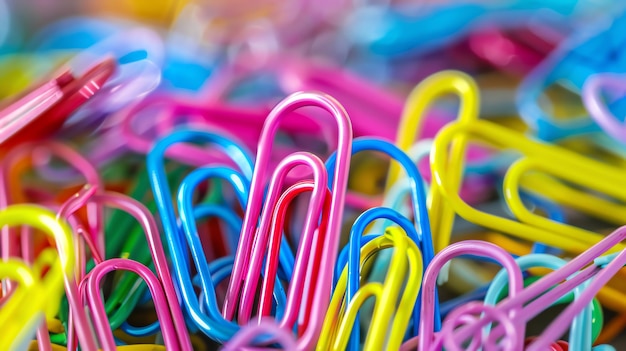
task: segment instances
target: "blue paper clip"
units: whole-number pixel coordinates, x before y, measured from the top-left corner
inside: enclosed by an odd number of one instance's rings
[[[547,58],[527,76],[519,87],[516,100],[521,116],[528,125],[536,131],[538,137],[543,140],[551,141],[577,135],[602,131],[600,127],[588,116],[579,116],[562,120],[557,119],[541,107],[538,100],[544,89],[555,83],[562,84],[567,88],[579,93],[587,77],[595,73],[608,72],[621,73],[626,72],[626,55],[622,53],[626,37],[626,13],[619,11],[599,20],[592,25],[586,26],[565,41]]]
[[[195,292],[193,283],[188,271],[188,266],[184,233],[180,231],[171,198],[171,191],[167,182],[163,162],[167,149],[178,143],[197,141],[212,143],[221,148],[239,167],[244,179],[252,177],[253,162],[248,152],[226,137],[204,131],[181,130],[170,134],[156,142],[152,150],[147,154],[147,168],[149,172],[151,186],[162,222],[172,260],[173,267],[184,306],[194,323],[201,331],[212,339],[223,343],[229,340],[240,328],[235,324],[222,318],[216,303],[217,299],[212,279],[201,279],[204,286],[204,299],[208,304],[209,313],[205,314],[201,308]]]
[[[407,233],[414,241],[422,253],[424,262],[424,270],[426,268],[434,256],[434,252],[427,208],[426,205],[426,196],[424,188],[423,180],[416,166],[406,154],[396,146],[390,142],[380,139],[363,137],[353,139],[352,148],[352,153],[368,150],[382,152],[398,162],[403,166],[407,174],[411,190],[411,198],[413,206],[413,215],[415,223],[416,233],[412,238],[408,231]],[[441,321],[439,315],[438,297],[434,299],[435,309],[435,327],[438,331]],[[420,317],[419,310],[414,310],[414,335],[417,335],[417,329]],[[332,169],[335,164],[335,157],[333,153],[326,162],[327,169]],[[421,291],[418,297],[418,306],[421,302]],[[349,285],[348,292],[351,297],[350,291],[354,292],[355,290],[351,290]],[[329,183],[332,183],[332,176],[329,176]],[[399,218],[397,217],[385,217],[389,219]],[[397,216],[404,216],[394,211]]]

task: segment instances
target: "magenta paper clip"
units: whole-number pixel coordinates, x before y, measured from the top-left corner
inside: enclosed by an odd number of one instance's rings
[[[264,122],[272,108],[266,106],[250,107],[242,107],[223,102],[207,103],[196,98],[170,95],[154,95],[147,98],[130,109],[123,112],[119,117],[122,138],[119,140],[134,151],[146,154],[151,148],[155,139],[168,134],[176,128],[184,125],[196,128],[222,132],[227,135],[231,135],[234,140],[238,140],[250,150],[256,148]],[[336,142],[330,138],[320,125],[298,111],[294,111],[291,118],[287,119],[280,129],[288,135],[320,135],[327,139],[328,148],[332,149],[336,146]],[[230,161],[219,154],[191,145],[185,145],[174,146],[168,152],[168,156],[175,157],[182,162],[197,166],[201,166],[213,160],[230,165]],[[280,156],[294,150],[294,146],[277,141]]]
[[[331,115],[337,130],[337,161],[333,171],[333,181],[330,191],[330,210],[324,236],[325,240],[320,256],[320,262],[325,262],[319,268],[314,290],[307,294],[312,294],[311,303],[311,315],[306,328],[299,336],[296,350],[306,350],[311,349],[321,330],[332,287],[333,269],[339,244],[339,239],[344,208],[351,152],[352,131],[349,119],[346,112],[337,101],[326,94],[304,92],[293,94],[284,99],[272,110],[265,123],[259,142],[257,158],[252,178],[247,207],[244,216],[241,233],[222,314],[227,320],[234,320],[239,302],[239,293],[245,283],[244,278],[249,268],[248,263],[252,254],[267,183],[269,162],[275,134],[281,122],[290,116],[292,111],[305,107],[313,107],[321,109]],[[286,318],[281,321],[281,326],[291,330],[294,317],[299,317],[296,313],[301,307],[301,302],[297,298],[300,289],[290,289],[288,297]],[[319,206],[325,195],[319,193],[312,195]],[[299,254],[297,266],[302,266],[307,258]],[[306,230],[314,230],[318,224],[308,222]],[[309,164],[317,162],[308,155]]]
[[[101,294],[101,282],[108,273],[119,270],[129,271],[137,274],[145,281],[152,296],[157,316],[159,320],[165,346],[166,350],[177,351],[187,351],[192,350],[190,346],[185,347],[179,339],[176,330],[175,324],[168,308],[170,304],[163,289],[161,282],[149,268],[138,262],[128,259],[114,258],[105,261],[97,265],[86,277],[81,284],[81,290],[93,315],[93,325],[98,339],[104,351],[115,351],[117,348],[108,320]],[[186,334],[186,344],[189,345],[189,338]]]
[[[545,35],[546,38],[540,36],[536,33],[546,33],[555,32],[548,27],[539,23],[534,23],[532,28],[522,28],[507,32],[497,27],[481,29],[469,34],[468,43],[470,50],[477,56],[488,63],[495,68],[503,72],[523,76],[528,73],[541,62],[564,37],[558,32],[553,35]]]
[[[322,64],[301,58],[283,56],[267,59],[267,64],[261,67],[248,62],[252,61],[250,57],[241,56],[210,79],[202,93],[203,98],[212,101],[223,101],[227,97],[230,90],[246,77],[264,69],[273,74],[285,95],[301,91],[320,91],[332,96],[342,104],[350,116],[353,125],[355,137],[364,136],[375,136],[393,140],[397,131],[396,127],[401,117],[404,106],[403,98],[386,90],[351,72],[334,66]],[[454,120],[454,115],[446,113],[434,107],[429,113],[424,122],[424,138],[432,137],[448,122]]]

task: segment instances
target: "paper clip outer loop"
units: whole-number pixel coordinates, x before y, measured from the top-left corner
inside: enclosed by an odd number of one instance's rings
[[[97,265],[88,275],[86,282],[86,300],[89,307],[93,314],[93,319],[95,331],[102,346],[102,350],[111,351],[118,350],[108,322],[105,309],[102,303],[101,288],[101,282],[107,273],[116,270],[124,270],[133,272],[139,275],[146,283],[152,295],[158,319],[159,319],[166,349],[177,351],[181,350],[176,334],[174,323],[167,309],[168,303],[160,281],[149,268],[135,261],[128,259],[113,258],[105,261]]]

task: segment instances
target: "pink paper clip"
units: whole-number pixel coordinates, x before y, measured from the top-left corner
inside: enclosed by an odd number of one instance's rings
[[[99,264],[91,271],[83,282],[82,290],[90,310],[92,312],[95,332],[100,343],[103,351],[116,351],[117,347],[111,331],[106,312],[102,301],[101,290],[101,282],[108,273],[118,270],[123,270],[136,273],[145,281],[151,294],[164,338],[165,349],[174,351],[187,350],[192,350],[191,347],[186,348],[181,345],[177,335],[175,324],[168,309],[169,303],[160,281],[149,268],[135,261],[128,259],[114,258],[105,261]],[[187,335],[187,343],[190,339]]]
[[[171,314],[170,318],[175,322],[174,328],[182,350],[191,350],[192,348],[185,322],[177,297],[168,263],[155,219],[144,205],[132,198],[125,195],[112,192],[97,193],[93,187],[88,186],[64,203],[58,215],[63,218],[71,218],[72,214],[83,207],[94,204],[104,207],[106,206],[125,211],[136,219],[144,230],[149,248],[156,270],[158,279],[167,298],[167,306]],[[70,327],[68,337],[68,347],[73,338],[69,335],[74,330]],[[95,259],[97,265],[103,262],[101,258]],[[78,305],[82,301],[74,301]],[[72,320],[70,319],[70,325],[72,325]]]
[[[259,142],[257,153],[257,159],[253,174],[247,208],[245,212],[240,239],[235,258],[233,270],[224,305],[223,313],[225,318],[230,320],[234,318],[239,301],[238,294],[244,282],[244,273],[249,266],[258,219],[260,217],[273,138],[281,121],[293,111],[306,106],[313,106],[321,108],[331,114],[337,123],[338,137],[337,163],[334,171],[330,203],[331,211],[328,216],[328,227],[325,236],[329,240],[324,243],[323,249],[320,254],[321,260],[324,264],[320,269],[316,286],[313,293],[312,312],[308,326],[298,340],[298,350],[309,349],[315,341],[320,332],[324,316],[325,309],[329,301],[332,284],[333,269],[339,242],[339,236],[342,220],[351,150],[352,131],[350,121],[345,111],[337,101],[324,94],[303,92],[290,95],[278,104],[272,111],[266,120]]]
[[[326,227],[327,215],[322,209],[329,210],[329,206],[327,186],[328,181],[325,167],[321,160],[312,154],[300,152],[292,154],[281,161],[272,176],[261,215],[259,225],[249,261],[239,307],[239,323],[243,324],[249,321],[261,271],[266,254],[266,248],[268,244],[268,236],[272,235],[271,246],[272,251],[268,255],[268,264],[271,256],[272,264],[276,264],[280,247],[280,236],[276,233],[281,231],[286,209],[290,199],[295,196],[290,194],[310,189],[311,195],[308,205],[301,234],[299,247],[296,253],[293,274],[290,280],[285,314],[280,322],[281,327],[290,329],[297,320],[306,320],[311,311],[302,295],[306,292],[313,291],[316,280],[309,276],[313,270],[320,269],[315,264],[321,264],[320,256],[322,252],[321,246],[327,239]],[[288,171],[300,165],[305,165],[311,168],[314,180],[311,187],[301,183],[294,188],[290,188],[279,198],[283,183]],[[270,299],[273,289],[273,283],[272,290],[263,289],[261,295],[263,311],[258,315],[259,319],[271,309]],[[274,279],[275,275],[270,278]]]
[[[283,350],[295,350],[297,346],[292,334],[289,331],[282,328],[271,318],[265,318],[257,324],[251,324],[244,327],[237,333],[234,336],[229,342],[225,344],[222,350],[225,351],[258,350],[266,350],[266,348],[256,347],[249,346],[257,339],[259,339],[263,336],[270,335],[270,340],[266,340],[267,342],[278,343],[281,345]],[[273,350],[273,348],[267,348],[267,350]]]
[[[75,77],[70,69],[65,70],[49,81],[37,87],[19,99],[0,111],[0,144],[3,149],[14,146],[20,143],[48,137],[60,128],[73,111],[88,101],[104,84],[113,75],[115,68],[115,62],[108,58],[99,62],[81,76]]]
[[[487,242],[471,240],[454,243],[445,248],[436,255],[426,269],[422,284],[422,297],[424,302],[421,306],[421,315],[419,329],[419,336],[408,341],[403,344],[401,350],[408,350],[414,348],[416,344],[419,344],[418,350],[423,351],[441,350],[445,341],[447,347],[452,344],[450,350],[460,350],[457,345],[452,343],[460,339],[449,341],[450,336],[444,333],[444,329],[439,333],[434,333],[434,306],[427,301],[434,301],[434,297],[438,274],[451,259],[463,255],[475,255],[493,259],[500,264],[507,270],[509,277],[509,296],[513,297],[518,295],[523,290],[523,277],[518,265],[510,254],[498,246]],[[489,306],[481,305],[477,313],[484,313],[498,320],[510,321],[506,317],[513,319],[519,315],[520,309],[515,308],[505,312]],[[479,327],[473,334],[472,344],[475,348],[481,340],[481,331]],[[522,350],[523,338],[511,340],[512,350]],[[523,325],[519,330],[513,328],[514,331],[523,335],[524,331]],[[466,305],[474,310],[478,307],[471,303]],[[466,341],[466,338],[459,341]]]

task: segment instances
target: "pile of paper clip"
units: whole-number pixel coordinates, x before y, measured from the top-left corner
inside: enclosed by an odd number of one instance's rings
[[[0,229],[0,350],[343,350],[600,351],[626,349],[626,202],[626,14],[622,1],[597,0],[526,1],[352,1],[88,0],[82,1],[0,0]]]

